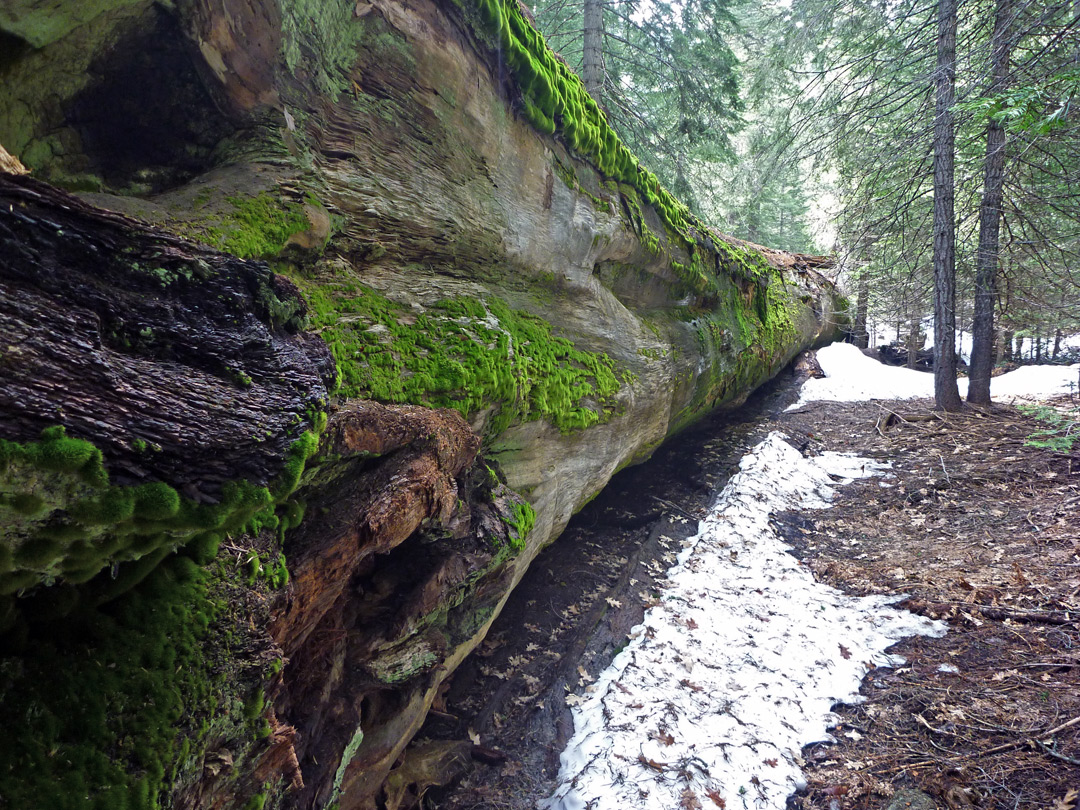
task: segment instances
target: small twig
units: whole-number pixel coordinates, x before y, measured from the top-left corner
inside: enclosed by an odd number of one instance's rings
[[[1008,619],[1018,622],[1028,622],[1061,625],[1073,624],[1076,620],[1067,616],[1066,611],[1025,611],[997,608],[989,606],[975,605],[981,614],[989,619],[1003,620]]]
[[[699,521],[700,517],[695,516],[678,506],[668,501],[657,496],[652,496],[654,500],[669,509],[678,513],[691,520]]]
[[[1023,739],[995,747],[982,752],[967,755],[968,758],[975,756],[981,756],[999,753],[1021,747],[1035,741],[1027,739]],[[1080,724],[1080,715],[1064,723],[1057,726],[1042,734],[1036,735],[1042,737],[1048,737],[1074,726]]]
[[[1080,666],[1080,663],[1076,662],[1046,662],[1044,663],[1037,663],[1016,665],[1016,668],[1059,668],[1068,669]]]
[[[943,457],[943,456],[939,455],[939,460],[940,458],[942,468],[946,478],[948,484],[951,486],[951,480],[947,471]]]
[[[1036,741],[1037,745],[1048,755],[1056,759],[1075,765],[1080,766],[1080,759],[1071,758],[1058,753],[1041,741]]]
[[[1062,724],[1051,729],[1043,735],[1039,736],[1049,736],[1074,726],[1080,724],[1080,715]]]

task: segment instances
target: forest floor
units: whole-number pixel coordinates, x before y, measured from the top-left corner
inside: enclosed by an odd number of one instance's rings
[[[830,731],[833,740],[803,749],[808,788],[789,802],[802,810],[859,810],[886,807],[893,797],[917,810],[917,788],[942,808],[1073,810],[1080,785],[1080,520],[1080,454],[1054,453],[1024,444],[1041,423],[1009,406],[942,416],[926,401],[840,403],[814,402],[791,414],[781,411],[798,393],[788,376],[734,414],[715,418],[664,446],[648,464],[623,472],[535,562],[483,645],[454,675],[419,741],[472,738],[477,760],[451,790],[431,789],[423,805],[448,810],[532,810],[554,787],[561,752],[574,729],[570,708],[625,643],[630,630],[663,592],[664,572],[744,453],[773,430],[780,430],[806,455],[833,449],[891,462],[893,479],[866,478],[841,488],[832,510],[775,515],[775,524],[798,557],[827,583],[852,594],[905,594],[904,607],[950,625],[943,638],[912,637],[892,649],[908,660],[903,668],[870,670],[861,688],[865,703],[835,707],[840,723]]]
[[[847,808],[876,807],[901,787],[920,788],[948,809],[1037,807],[1064,810],[1075,805],[1080,782],[1080,454],[1055,453],[1024,444],[1041,425],[1010,406],[947,415],[934,412],[928,400],[899,403],[819,403],[788,416],[788,428],[814,434],[814,445],[892,461],[896,481],[887,489],[874,479],[862,479],[841,490],[834,509],[807,515],[780,516],[785,538],[821,580],[854,594],[907,593],[903,608],[949,623],[944,638],[911,637],[892,649],[907,659],[906,667],[870,671],[863,683],[864,704],[838,708],[841,724],[831,731],[838,742],[804,751],[811,789],[797,801],[801,808]]]

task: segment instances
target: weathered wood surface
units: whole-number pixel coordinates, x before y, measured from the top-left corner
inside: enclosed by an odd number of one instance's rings
[[[263,484],[278,473],[286,447],[303,429],[308,409],[325,402],[333,373],[332,359],[322,341],[297,329],[305,305],[295,289],[263,263],[232,258],[170,236],[128,218],[94,208],[67,194],[26,177],[0,176],[0,438],[24,441],[36,438],[44,427],[63,423],[71,434],[101,447],[116,484],[154,478],[164,479],[191,498],[214,500],[221,482],[242,478]],[[140,438],[151,451],[139,453],[131,443]]]

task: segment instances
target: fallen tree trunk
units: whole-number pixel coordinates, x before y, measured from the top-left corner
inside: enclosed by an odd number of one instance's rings
[[[568,130],[552,132],[529,106],[529,77],[502,62],[482,6],[383,1],[330,8],[314,22],[274,0],[123,6],[88,20],[52,20],[50,37],[21,52],[0,92],[0,112],[18,110],[22,128],[0,129],[0,140],[38,176],[90,190],[77,198],[31,179],[0,177],[0,322],[7,336],[0,390],[0,437],[19,446],[0,486],[6,523],[5,620],[25,657],[56,616],[79,617],[88,603],[118,612],[163,584],[151,572],[179,553],[204,564],[220,546],[205,592],[236,615],[213,612],[207,654],[187,664],[233,685],[185,702],[193,726],[175,721],[185,745],[147,790],[171,806],[371,807],[390,767],[419,727],[442,681],[478,642],[533,558],[618,469],[645,459],[664,439],[717,407],[735,407],[801,350],[838,334],[846,305],[823,274],[828,259],[785,254],[721,237],[693,218],[621,147],[598,153]],[[38,97],[39,78],[73,70],[55,105]],[[119,599],[113,575],[136,569],[148,584]],[[63,450],[82,453],[73,469],[33,466]],[[117,757],[117,779],[147,780],[148,770]],[[122,122],[91,113],[104,105],[130,111]],[[182,115],[156,102],[170,96],[189,100]],[[110,796],[108,786],[89,784],[88,801]],[[552,68],[565,93],[577,93],[572,79]],[[128,152],[116,154],[120,126]]]

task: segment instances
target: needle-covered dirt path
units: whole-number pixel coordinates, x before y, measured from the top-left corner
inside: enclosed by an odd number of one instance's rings
[[[796,399],[799,379],[786,376],[734,415],[720,417],[680,437],[646,465],[626,471],[577,517],[562,538],[538,558],[481,649],[456,675],[402,768],[413,787],[387,798],[390,810],[412,805],[428,781],[424,807],[530,810],[553,792],[562,751],[574,730],[571,709],[622,647],[647,608],[663,596],[664,573],[746,451],[776,429],[805,455],[838,450],[892,463],[890,476],[864,478],[840,489],[830,510],[776,515],[773,522],[797,555],[821,580],[852,594],[906,594],[905,607],[950,626],[944,638],[912,637],[893,648],[908,664],[869,671],[861,688],[865,703],[838,707],[831,740],[802,751],[808,787],[791,801],[803,809],[883,808],[898,797],[898,810],[929,800],[941,808],[1029,808],[1072,810],[1080,780],[1080,482],[1080,454],[1056,453],[1024,443],[1043,424],[1009,406],[948,416],[935,413],[929,400],[845,403],[813,402],[792,413],[782,410]],[[755,809],[754,774],[747,774],[742,804]],[[691,809],[723,800],[688,795]]]

